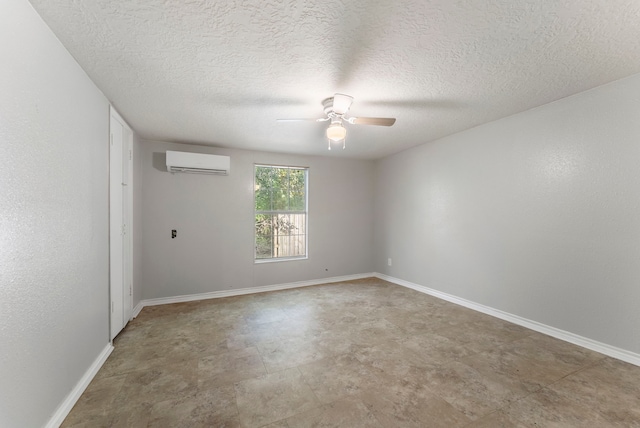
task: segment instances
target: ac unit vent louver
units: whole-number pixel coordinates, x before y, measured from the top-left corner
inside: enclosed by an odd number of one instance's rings
[[[166,162],[167,170],[173,173],[178,172],[217,175],[228,175],[230,168],[230,156],[223,156],[197,153],[170,151],[166,151]]]

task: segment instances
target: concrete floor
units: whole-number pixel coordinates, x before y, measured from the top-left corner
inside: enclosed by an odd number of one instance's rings
[[[640,368],[477,312],[374,278],[275,292],[144,308],[116,339],[114,351],[66,419],[62,427],[394,427],[574,427],[640,426]]]

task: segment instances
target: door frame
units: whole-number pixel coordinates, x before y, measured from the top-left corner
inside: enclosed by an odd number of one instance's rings
[[[110,104],[109,147],[109,310],[109,320],[110,342],[120,332],[132,317],[133,307],[133,241],[132,237],[133,211],[133,132],[131,128],[115,109]],[[112,210],[114,203],[112,199],[112,185],[114,181],[120,183],[122,190],[122,218],[121,233],[112,235],[112,218],[114,214]],[[123,267],[122,290],[114,291],[114,282],[112,276],[112,249],[114,245],[122,246],[122,263]],[[113,137],[115,121],[122,128],[122,152],[118,159],[113,159]],[[122,305],[123,320],[114,326],[114,304]],[[121,171],[118,177],[111,177],[114,171]],[[122,295],[122,302],[116,297]]]

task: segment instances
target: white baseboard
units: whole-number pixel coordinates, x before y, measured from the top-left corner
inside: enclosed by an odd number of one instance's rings
[[[427,287],[383,274],[375,272],[288,283],[232,290],[227,290],[180,296],[143,300],[139,302],[133,310],[134,319],[145,306],[150,306],[258,293],[332,283],[374,277],[430,295],[504,320],[559,339],[635,365],[640,366],[640,354],[635,353],[530,320]],[[88,369],[80,380],[56,410],[44,428],[56,428],[60,426],[87,387],[114,349],[112,345],[108,344]]]
[[[296,288],[317,285],[347,281],[373,277],[374,273],[367,273],[363,274],[359,274],[342,276],[280,284],[239,289],[234,289],[170,297],[141,300],[133,311],[135,318],[143,308],[142,307],[201,300],[235,296]]]
[[[132,317],[132,319],[137,317],[144,306],[143,301],[141,301],[133,308],[132,313],[131,319]]]
[[[45,426],[45,428],[58,428],[62,423],[78,400],[109,356],[114,349],[112,345],[108,344],[99,355],[73,389],[67,396],[64,401],[60,404]]]
[[[136,306],[133,311],[133,317],[137,317],[143,307],[166,304],[234,296],[280,290],[360,279],[374,276],[381,279],[472,309],[559,339],[612,357],[632,364],[640,366],[640,354],[635,353],[581,336],[531,320],[496,309],[477,303],[424,286],[376,272],[327,278],[314,280],[232,290],[227,290],[180,296],[142,300]]]
[[[638,354],[578,335],[553,327],[480,304],[452,295],[417,284],[383,274],[375,273],[372,275],[383,280],[415,290],[495,317],[530,329],[556,338],[606,355],[635,365],[640,366],[640,354]]]

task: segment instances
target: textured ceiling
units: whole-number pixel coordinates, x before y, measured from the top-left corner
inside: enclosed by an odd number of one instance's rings
[[[225,1],[195,0],[30,0],[37,11],[112,103],[143,138],[260,150],[365,158],[378,158],[486,122],[507,116],[632,74],[640,72],[640,0],[503,0],[361,1],[247,0]],[[327,151],[323,132],[328,124],[311,122],[277,123],[276,118],[321,117],[321,101],[338,91],[356,97],[350,112],[355,116],[397,117],[397,122],[392,128],[348,125],[347,149]]]

